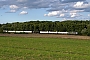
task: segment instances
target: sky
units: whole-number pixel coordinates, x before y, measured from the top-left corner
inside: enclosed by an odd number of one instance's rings
[[[19,22],[34,21],[38,21],[36,20],[43,21],[58,21],[73,20],[90,20],[90,0],[0,0],[0,23],[6,23]]]

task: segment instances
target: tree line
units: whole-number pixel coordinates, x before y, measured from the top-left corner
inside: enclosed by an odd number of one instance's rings
[[[88,35],[89,37],[90,33],[90,21],[86,20],[87,21],[80,21],[76,20],[72,21],[72,20],[65,21],[59,22],[61,21],[54,21],[56,22],[50,21],[41,21],[37,20],[39,21],[35,21],[21,22],[16,22],[12,23],[0,24],[0,32],[3,33],[3,30],[14,31],[36,31],[34,32],[43,31],[53,31],[66,32],[78,32],[79,35]]]

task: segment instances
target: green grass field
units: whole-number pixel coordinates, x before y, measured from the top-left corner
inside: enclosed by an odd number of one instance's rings
[[[0,37],[0,60],[90,60],[90,40],[85,40],[71,39],[55,38],[32,38],[16,37]]]

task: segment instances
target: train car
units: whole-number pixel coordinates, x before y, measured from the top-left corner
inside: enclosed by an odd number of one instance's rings
[[[11,31],[3,30],[3,32],[8,33],[32,33],[32,31]]]

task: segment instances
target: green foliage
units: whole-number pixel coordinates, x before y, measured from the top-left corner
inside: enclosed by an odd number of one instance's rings
[[[68,39],[56,38],[58,39],[54,38],[29,38],[13,37],[0,37],[0,60],[90,60],[90,47],[89,49],[90,44],[90,40],[82,40],[72,39]]]
[[[84,28],[83,30],[82,28],[81,34],[83,35],[87,35],[88,32],[86,28]]]
[[[0,33],[3,33],[3,29],[1,27],[0,29]]]
[[[20,23],[20,22],[11,23],[1,24],[0,27],[1,30],[6,30],[17,31],[15,30],[20,31],[32,31],[36,32],[43,31],[55,31],[68,32],[78,32],[79,35],[90,35],[90,30],[89,32],[90,28],[89,27],[90,21],[80,21],[74,20],[76,21],[69,21],[71,20],[67,21],[61,21],[63,22],[55,21],[56,22],[48,21],[41,21],[37,20],[39,21],[32,21]],[[85,32],[85,27],[86,29],[88,32]]]
[[[87,35],[90,36],[90,24],[88,24],[87,29]]]

